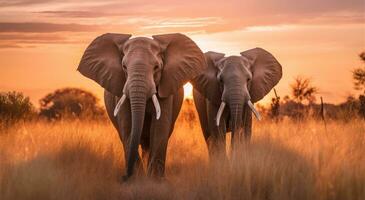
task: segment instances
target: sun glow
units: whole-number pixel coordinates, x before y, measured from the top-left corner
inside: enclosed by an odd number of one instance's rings
[[[193,88],[192,84],[188,82],[189,83],[187,83],[183,86],[184,90],[184,98],[187,99],[192,99],[193,97]]]

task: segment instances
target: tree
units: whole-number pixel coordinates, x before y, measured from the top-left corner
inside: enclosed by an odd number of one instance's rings
[[[294,100],[298,103],[302,104],[303,100],[308,100],[306,101],[310,104],[314,103],[316,99],[315,96],[315,95],[318,91],[318,89],[316,87],[312,86],[311,80],[310,79],[299,76],[297,76],[294,80],[294,84],[293,82],[290,86],[292,91],[292,96]]]
[[[365,118],[365,65],[364,65],[361,67],[355,68],[353,72],[353,77],[354,81],[355,89],[361,91],[362,93],[359,97],[359,115],[364,118]],[[359,56],[361,60],[365,63],[365,52],[362,52]]]
[[[275,87],[273,90],[274,90],[275,98],[272,98],[269,111],[269,116],[277,122],[279,120],[280,110],[280,98],[277,94]]]
[[[33,116],[35,112],[35,108],[34,107],[30,101],[29,97],[25,97],[21,92],[17,92],[13,91],[11,92],[6,92],[0,93],[0,120],[6,123],[13,122],[20,120],[28,119]]]
[[[82,118],[88,118],[95,119],[106,116],[104,109],[99,106],[98,102],[98,98],[91,93],[87,91],[81,89],[75,88],[62,88],[64,89],[59,89],[54,92],[50,93],[40,100],[40,115],[48,118],[49,119],[57,119],[73,117]]]
[[[355,68],[352,73],[353,73],[353,76],[355,88],[357,90],[362,91],[363,94],[365,94],[365,65],[364,65],[361,67]],[[365,63],[365,52],[362,52],[359,56],[361,60]]]

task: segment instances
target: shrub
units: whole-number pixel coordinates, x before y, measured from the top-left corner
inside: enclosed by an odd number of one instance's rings
[[[44,116],[48,119],[53,120],[69,118],[92,119],[99,119],[105,117],[105,110],[97,104],[100,100],[91,93],[87,91],[81,89],[75,88],[62,88],[64,89],[59,89],[45,96],[44,98],[40,99],[40,116]]]
[[[6,92],[0,93],[0,121],[6,124],[14,122],[21,120],[30,119],[35,113],[35,109],[31,102],[30,101],[29,97],[25,97],[21,92],[16,92],[14,91],[10,92]]]

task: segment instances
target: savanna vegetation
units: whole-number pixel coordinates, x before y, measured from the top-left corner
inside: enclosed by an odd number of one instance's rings
[[[11,128],[2,129],[0,139],[0,199],[146,199],[342,199],[365,199],[365,122],[357,118],[351,123],[332,121],[327,122],[327,128],[319,121],[308,119],[300,122],[284,119],[277,123],[270,120],[254,123],[254,134],[250,144],[242,144],[229,162],[216,161],[209,164],[207,150],[195,113],[186,112],[191,106],[192,101],[186,101],[169,144],[166,168],[166,180],[155,181],[140,177],[127,184],[119,181],[124,172],[122,147],[115,130],[107,120],[97,122],[89,120],[62,120],[55,122],[42,121],[18,123]]]
[[[364,89],[365,69],[359,67],[352,72],[356,88],[361,92],[359,96],[350,97],[343,103],[336,105],[320,102],[321,98],[317,93],[320,89],[313,85],[310,79],[300,76],[293,81],[291,94],[282,98],[276,92],[270,106],[258,106],[264,117],[263,121],[254,121],[252,142],[242,144],[229,156],[229,161],[217,160],[208,162],[208,154],[192,99],[185,100],[168,147],[166,167],[166,178],[162,180],[152,180],[145,177],[138,177],[125,184],[120,181],[125,170],[122,145],[114,128],[106,117],[100,102],[92,93],[74,88],[61,89],[47,95],[41,99],[38,111],[23,94],[15,92],[0,93],[0,200],[35,199],[276,199],[280,200],[291,199],[365,199],[365,122],[362,108],[365,104]],[[364,60],[364,53],[359,56]],[[230,142],[227,138],[228,150]]]

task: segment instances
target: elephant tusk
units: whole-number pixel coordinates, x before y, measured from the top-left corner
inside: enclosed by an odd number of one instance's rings
[[[122,104],[123,104],[126,98],[126,96],[124,93],[123,95],[118,102],[114,110],[114,116],[118,116],[117,115],[120,109]]]
[[[154,106],[156,110],[156,119],[158,120],[160,118],[161,114],[161,110],[159,102],[155,93],[152,97],[152,99]]]
[[[219,126],[220,122],[220,118],[221,118],[223,112],[226,105],[226,103],[222,101],[218,110],[218,112],[216,118],[216,126]]]
[[[250,108],[254,114],[257,119],[260,120],[262,119],[261,115],[259,113],[255,108],[251,101],[249,100],[247,103]]]

